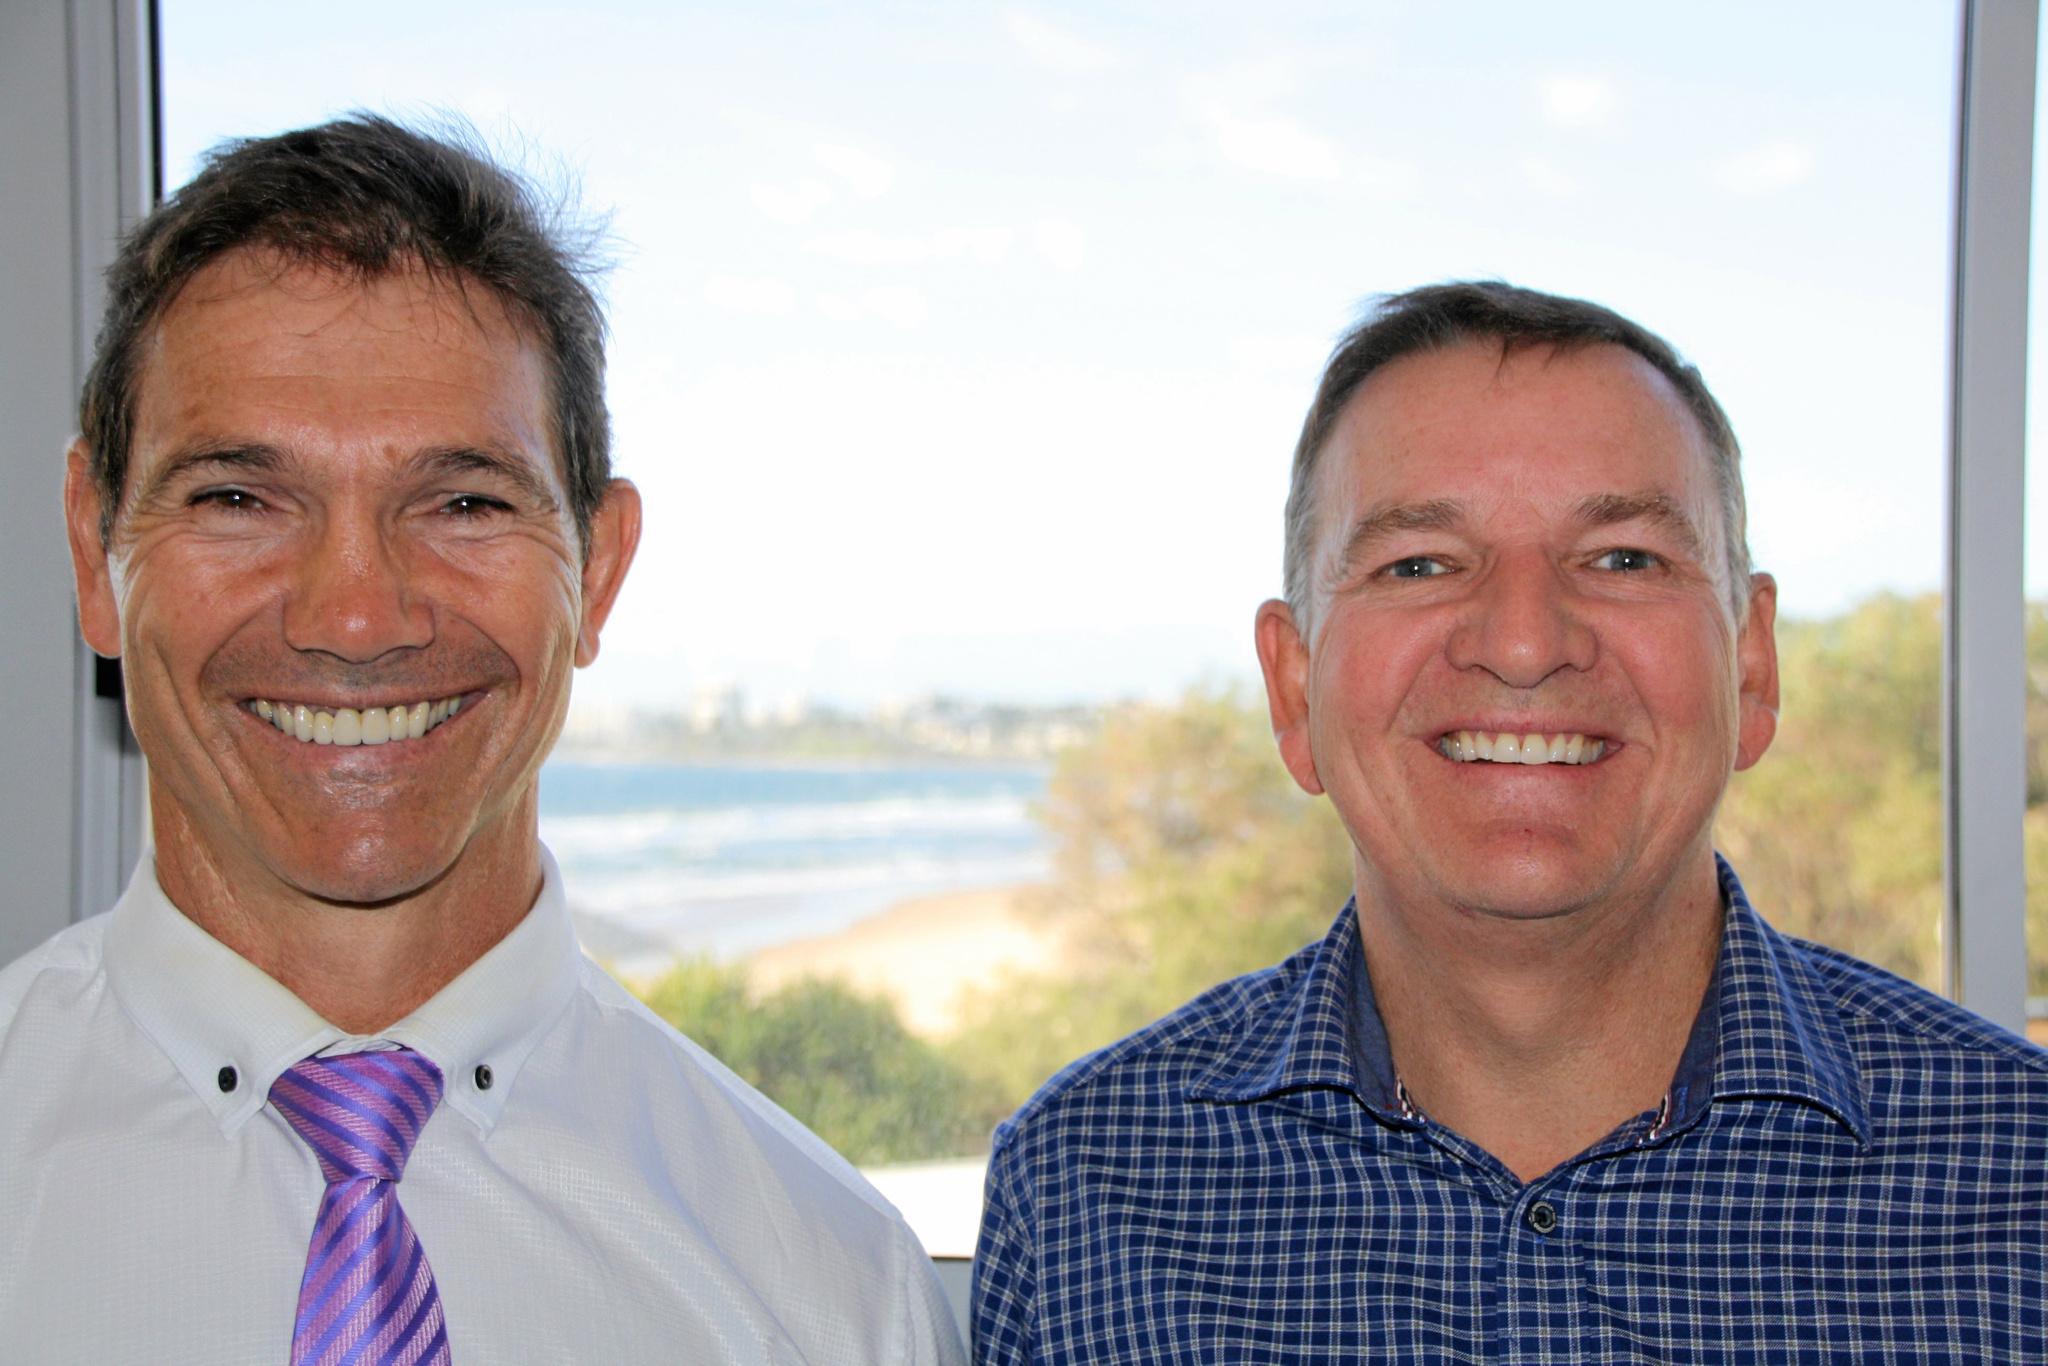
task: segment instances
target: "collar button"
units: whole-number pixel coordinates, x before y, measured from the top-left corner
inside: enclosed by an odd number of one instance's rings
[[[492,1070],[488,1064],[478,1064],[474,1071],[474,1084],[479,1091],[487,1091],[492,1088],[494,1080]]]
[[[225,1065],[219,1068],[216,1078],[219,1090],[223,1093],[231,1093],[235,1091],[239,1081],[237,1069],[231,1065]]]

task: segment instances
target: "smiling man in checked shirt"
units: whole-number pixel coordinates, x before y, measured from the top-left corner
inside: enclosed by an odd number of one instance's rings
[[[1732,772],[1758,762],[1773,737],[1778,696],[1772,579],[1749,571],[1736,439],[1699,375],[1659,339],[1599,306],[1489,283],[1430,287],[1384,301],[1334,352],[1298,443],[1287,518],[1286,597],[1259,609],[1256,634],[1280,756],[1303,789],[1329,796],[1353,840],[1355,894],[1324,939],[1275,968],[1230,982],[1059,1075],[998,1131],[976,1271],[973,1332],[981,1362],[2040,1362],[2048,1359],[2048,1054],[1881,970],[1771,930],[1710,844],[1711,819]]]

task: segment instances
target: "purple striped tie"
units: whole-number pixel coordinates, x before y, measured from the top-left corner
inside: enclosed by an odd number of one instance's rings
[[[441,1098],[444,1080],[435,1064],[409,1048],[306,1059],[285,1072],[272,1087],[269,1100],[314,1151],[328,1184],[315,1222],[302,1283],[290,1359],[291,1366],[447,1366],[450,1358],[439,1292],[419,1240],[399,1204],[396,1188],[415,1139]]]

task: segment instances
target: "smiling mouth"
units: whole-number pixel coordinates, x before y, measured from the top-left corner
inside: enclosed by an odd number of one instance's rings
[[[387,707],[322,709],[306,704],[253,699],[242,704],[245,709],[286,735],[303,743],[338,746],[381,745],[419,739],[457,714],[463,707],[466,694],[441,699]]]
[[[1436,740],[1435,749],[1445,757],[1459,763],[1516,764],[1530,766],[1553,764],[1582,766],[1596,763],[1611,746],[1605,738],[1579,733],[1526,733],[1461,730],[1447,733]]]

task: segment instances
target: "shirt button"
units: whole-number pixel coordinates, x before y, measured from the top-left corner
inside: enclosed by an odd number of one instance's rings
[[[1531,1206],[1526,1212],[1525,1219],[1529,1228],[1539,1235],[1548,1235],[1554,1231],[1559,1222],[1557,1212],[1551,1204],[1539,1201]]]
[[[492,1070],[488,1064],[478,1064],[474,1071],[474,1081],[476,1088],[480,1091],[488,1091],[492,1086],[494,1081]]]
[[[220,1091],[224,1093],[232,1093],[238,1085],[238,1074],[236,1068],[230,1065],[221,1067],[217,1073],[217,1084]]]

